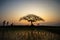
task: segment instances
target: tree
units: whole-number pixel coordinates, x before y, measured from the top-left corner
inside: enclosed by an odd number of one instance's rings
[[[31,25],[33,25],[33,22],[40,21],[40,20],[43,21],[45,20],[43,19],[42,18],[32,14],[30,14],[28,15],[23,17],[19,19],[19,21],[24,20],[28,20],[26,21],[31,22]]]
[[[6,20],[3,21],[3,26],[5,26]]]
[[[9,21],[7,21],[7,27],[9,25]]]

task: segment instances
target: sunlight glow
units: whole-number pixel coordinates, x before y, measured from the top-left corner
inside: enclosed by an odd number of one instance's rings
[[[19,20],[20,18],[29,14],[33,14],[42,18],[46,21],[44,22],[39,21],[41,22],[39,23],[47,24],[48,26],[48,22],[50,25],[51,23],[55,24],[56,23],[60,23],[58,22],[60,18],[58,18],[59,15],[58,10],[58,6],[60,6],[56,4],[59,4],[55,1],[42,1],[44,0],[40,1],[42,0],[38,1],[31,1],[33,0],[29,1],[24,0],[26,1],[22,0],[24,1],[19,0],[21,1],[5,1],[0,3],[4,5],[1,5],[1,10],[2,8],[0,15],[1,18],[0,21],[1,24],[3,20],[6,20],[10,22],[10,25],[13,21],[14,24],[30,24],[30,22],[22,21],[21,23]],[[38,23],[40,22],[35,22]]]

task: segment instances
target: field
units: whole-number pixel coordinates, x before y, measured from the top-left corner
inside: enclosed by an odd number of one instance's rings
[[[56,26],[55,27],[53,26],[1,26],[0,29],[0,40],[60,40],[60,27]]]

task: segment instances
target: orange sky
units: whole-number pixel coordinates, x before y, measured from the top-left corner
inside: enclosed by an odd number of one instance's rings
[[[60,22],[58,22],[60,18],[59,19],[59,15],[58,6],[60,5],[56,5],[59,3],[55,1],[43,1],[39,0],[41,1],[5,1],[0,3],[2,3],[1,8],[2,6],[1,10],[2,8],[0,15],[1,19],[0,17],[1,21],[0,19],[1,23],[0,21],[1,24],[3,20],[6,20],[10,22],[11,24],[13,22],[15,24],[30,24],[26,21],[23,21],[19,22],[20,17],[21,17],[25,16],[29,14],[33,14],[38,16],[44,19],[45,21],[46,22],[41,22],[42,25],[42,23],[47,25],[53,23],[53,24],[57,23],[56,24]]]

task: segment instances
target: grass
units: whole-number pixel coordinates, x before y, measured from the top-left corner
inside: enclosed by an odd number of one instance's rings
[[[17,25],[13,26],[2,26],[1,25],[0,30],[4,30],[2,29],[7,30],[43,30],[50,31],[51,32],[60,34],[60,27],[56,26],[24,26]]]
[[[14,26],[1,26],[0,29],[0,40],[60,40],[59,36],[60,38],[60,27],[54,26],[23,26],[17,25],[19,26],[16,25]]]

